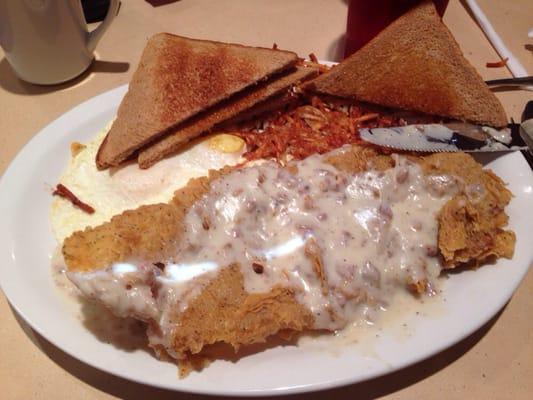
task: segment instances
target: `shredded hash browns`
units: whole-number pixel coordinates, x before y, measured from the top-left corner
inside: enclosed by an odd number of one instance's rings
[[[246,141],[248,150],[243,156],[249,160],[274,158],[283,162],[292,159],[303,159],[315,153],[324,153],[347,144],[357,144],[362,142],[357,131],[361,128],[368,128],[397,126],[407,124],[404,113],[385,112],[379,108],[333,99],[325,101],[313,96],[309,101],[285,113],[279,113],[273,117],[267,118],[261,126],[243,127],[235,133]]]

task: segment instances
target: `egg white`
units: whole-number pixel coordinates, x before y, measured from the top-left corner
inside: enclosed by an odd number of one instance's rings
[[[99,225],[128,209],[134,209],[142,205],[153,204],[170,201],[175,191],[185,185],[192,178],[208,175],[209,169],[219,169],[227,165],[234,165],[242,161],[242,150],[231,153],[224,152],[215,146],[209,144],[209,139],[200,139],[190,144],[179,153],[163,160],[148,169],[142,170],[133,162],[121,167],[101,171],[96,168],[95,161],[97,151],[111,125],[109,124],[77,154],[71,158],[67,167],[59,181],[75,194],[82,201],[92,206],[95,210],[94,214],[89,214],[72,205],[70,201],[57,196],[54,197],[51,209],[51,223],[53,234],[60,245],[64,239],[76,231]]]

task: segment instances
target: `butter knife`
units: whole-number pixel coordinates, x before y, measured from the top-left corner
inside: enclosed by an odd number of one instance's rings
[[[360,129],[359,133],[361,138],[370,143],[399,150],[425,152],[503,152],[523,150],[527,150],[528,146],[521,136],[520,131],[520,124],[510,123],[507,128],[499,130],[489,127],[460,122],[452,122],[440,124],[419,124],[382,128],[370,128]]]

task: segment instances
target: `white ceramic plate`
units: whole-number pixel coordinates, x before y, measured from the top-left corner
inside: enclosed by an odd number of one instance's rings
[[[368,343],[347,345],[330,351],[319,346],[277,347],[244,357],[237,362],[217,361],[200,373],[194,373],[179,381],[175,365],[159,361],[145,351],[126,352],[100,341],[84,327],[53,283],[50,271],[50,258],[55,246],[49,224],[49,210],[52,198],[51,189],[56,183],[69,158],[69,144],[73,141],[87,141],[113,118],[119,103],[126,90],[124,86],[98,96],[76,107],[47,126],[28,143],[13,161],[0,182],[0,283],[11,304],[32,327],[56,346],[87,364],[116,375],[142,383],[173,390],[226,395],[266,395],[310,391],[354,383],[396,370],[428,357],[459,341],[479,328],[504,306],[526,273],[533,258],[533,248],[530,244],[530,231],[533,224],[533,177],[530,169],[520,153],[507,154],[490,161],[489,166],[508,183],[515,196],[507,210],[510,217],[510,226],[517,234],[516,252],[512,261],[502,260],[477,270],[451,275],[445,285],[444,301],[435,316],[407,315],[410,334],[398,336],[393,329],[381,333],[368,352]]]

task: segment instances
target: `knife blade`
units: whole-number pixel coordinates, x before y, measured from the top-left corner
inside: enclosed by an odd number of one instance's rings
[[[362,139],[373,144],[399,150],[425,152],[501,152],[523,150],[529,148],[520,135],[520,125],[514,123],[503,129],[498,130],[493,128],[460,122],[452,122],[440,124],[421,124],[382,128],[370,128],[360,129],[359,134]]]

